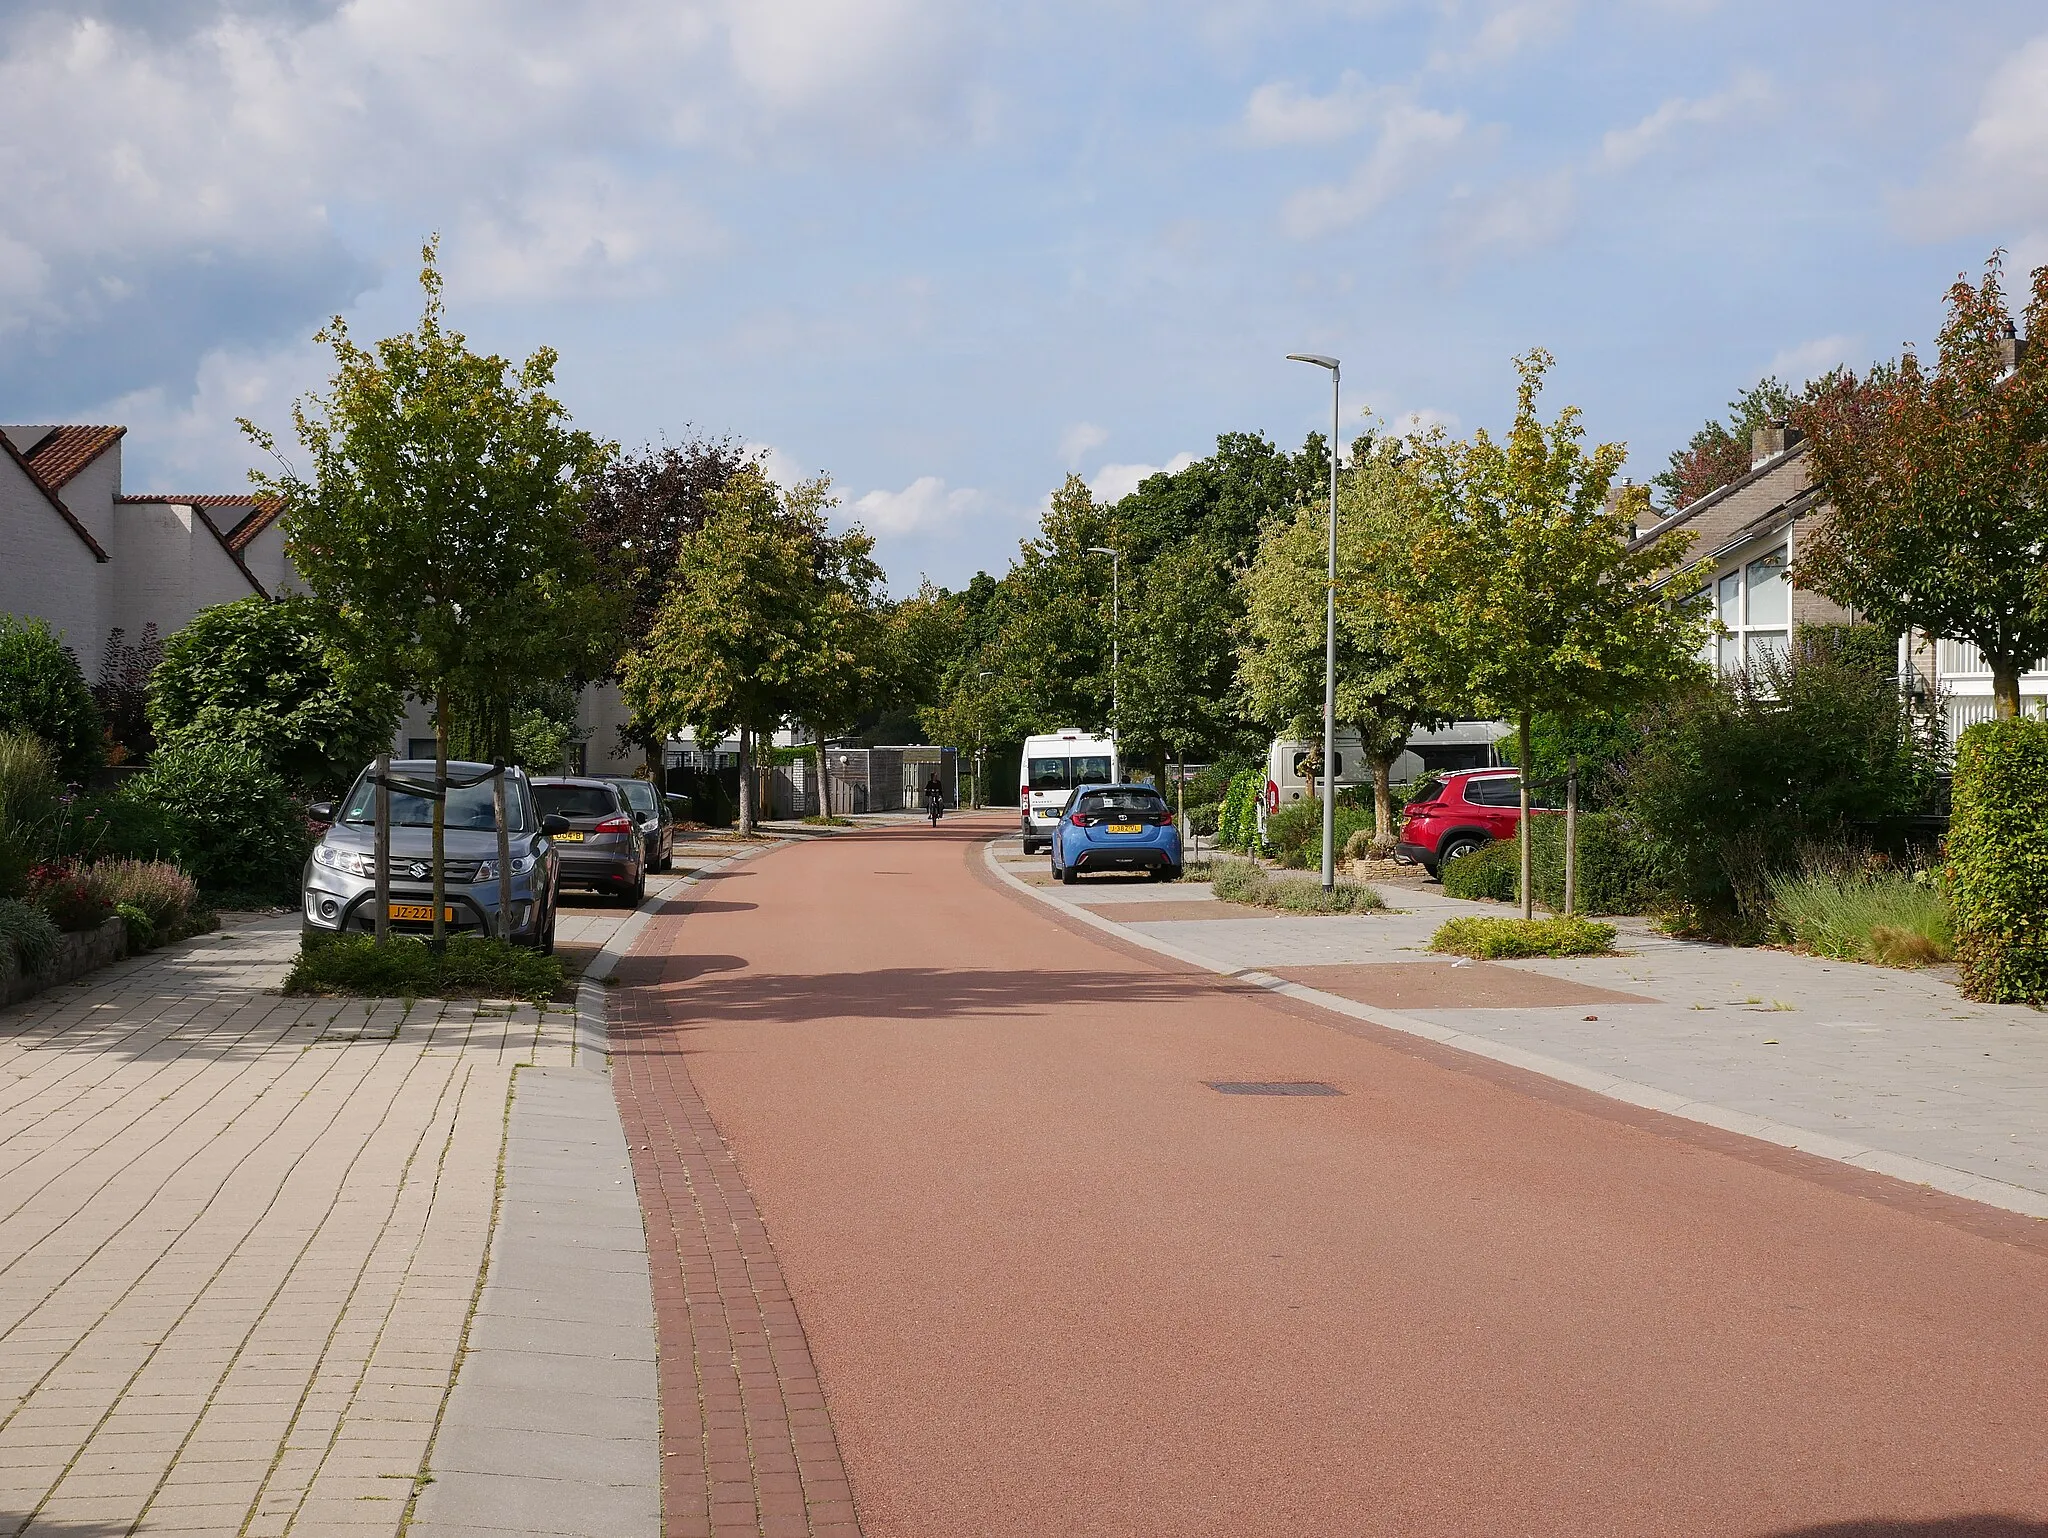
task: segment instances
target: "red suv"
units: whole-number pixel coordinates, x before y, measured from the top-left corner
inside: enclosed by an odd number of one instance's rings
[[[1515,836],[1520,819],[1520,784],[1518,769],[1459,771],[1423,788],[1405,807],[1396,854],[1397,859],[1420,864],[1435,877],[1444,863],[1463,857],[1494,840]]]

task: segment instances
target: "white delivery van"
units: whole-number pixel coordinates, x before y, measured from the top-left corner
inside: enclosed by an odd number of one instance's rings
[[[1307,770],[1316,753],[1316,742],[1277,738],[1270,746],[1264,809],[1269,814],[1290,803],[1306,799],[1309,790]],[[1364,757],[1359,734],[1341,729],[1337,730],[1332,769],[1338,791],[1371,783],[1371,770]]]
[[[1117,755],[1113,739],[1063,727],[1054,733],[1030,736],[1025,741],[1021,758],[1020,813],[1024,853],[1031,854],[1050,847],[1052,831],[1071,790],[1083,784],[1120,784]]]

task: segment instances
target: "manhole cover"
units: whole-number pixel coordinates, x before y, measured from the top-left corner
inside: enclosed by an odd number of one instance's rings
[[[1234,1095],[1299,1096],[1337,1096],[1345,1093],[1326,1083],[1311,1081],[1258,1082],[1253,1081],[1207,1081],[1209,1087],[1220,1093]]]

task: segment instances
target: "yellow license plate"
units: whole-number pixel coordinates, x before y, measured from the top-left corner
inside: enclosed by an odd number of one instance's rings
[[[585,834],[581,831],[569,831],[553,836],[553,842],[566,842],[572,843],[585,841]]]
[[[431,922],[433,915],[432,904],[411,904],[391,903],[388,910],[389,917],[393,920],[423,922]],[[456,919],[455,909],[445,908],[444,913],[444,922],[452,924]]]
[[[1107,826],[1107,831],[1112,834],[1137,834],[1143,831],[1142,825],[1136,824],[1112,824]]]

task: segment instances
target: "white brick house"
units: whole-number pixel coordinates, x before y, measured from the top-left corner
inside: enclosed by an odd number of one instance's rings
[[[0,612],[45,619],[77,657],[88,679],[96,677],[109,633],[119,627],[132,644],[150,624],[166,637],[206,607],[255,595],[272,596],[298,584],[284,550],[276,503],[246,495],[122,494],[120,426],[0,425]]]

